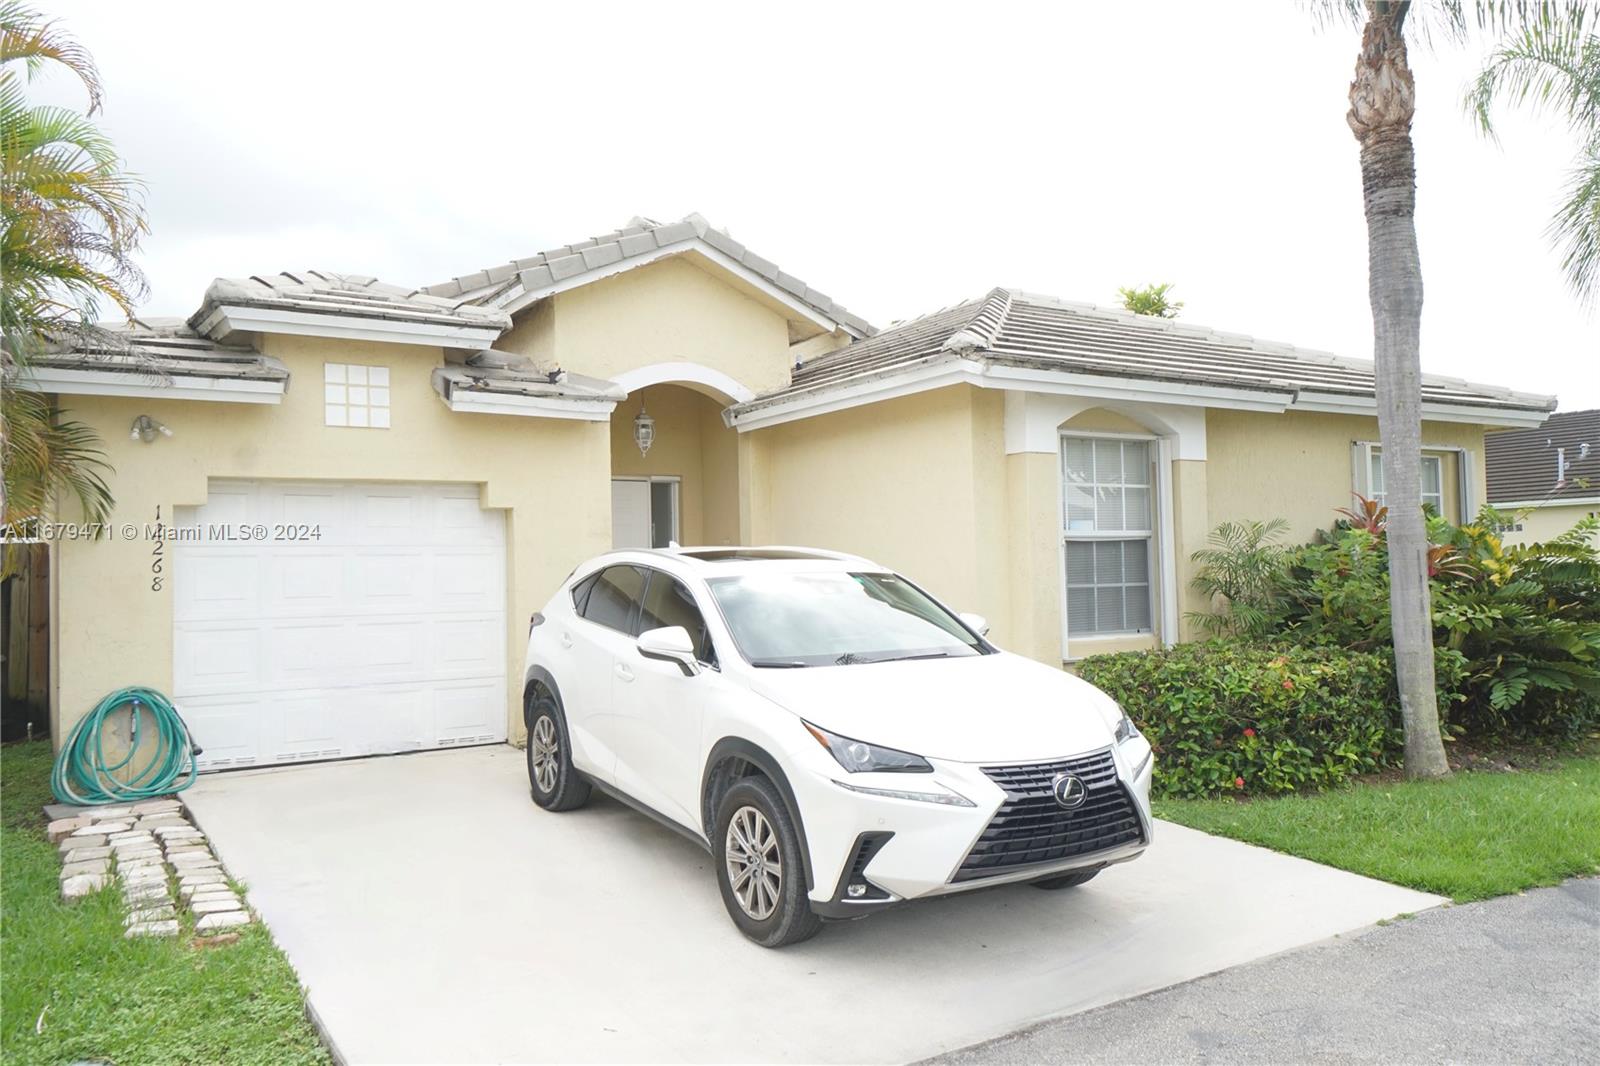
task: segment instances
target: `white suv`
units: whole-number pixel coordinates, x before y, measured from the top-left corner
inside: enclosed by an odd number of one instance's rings
[[[609,553],[582,565],[531,623],[524,678],[528,768],[533,801],[549,811],[571,810],[600,787],[709,850],[732,922],[750,939],[772,948],[814,936],[823,919],[856,918],[902,901],[1022,880],[1049,889],[1083,884],[1105,866],[1138,857],[1150,840],[1151,747],[1110,697],[1071,675],[993,647],[980,616],[954,614],[905,578],[863,559],[803,548],[677,548]]]

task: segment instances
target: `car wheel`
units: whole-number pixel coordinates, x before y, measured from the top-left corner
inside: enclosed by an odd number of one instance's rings
[[[1091,880],[1100,872],[1100,868],[1094,868],[1085,870],[1074,871],[1070,873],[1052,876],[1029,882],[1033,886],[1037,888],[1051,890],[1075,887],[1083,884]]]
[[[713,837],[716,870],[722,897],[733,922],[745,936],[764,947],[778,948],[814,937],[823,923],[809,905],[798,833],[775,786],[764,776],[742,778],[728,790],[717,807]]]
[[[528,737],[526,751],[530,790],[533,801],[546,810],[565,811],[580,807],[588,800],[592,788],[572,765],[564,715],[552,692],[542,686],[534,686],[527,698]]]

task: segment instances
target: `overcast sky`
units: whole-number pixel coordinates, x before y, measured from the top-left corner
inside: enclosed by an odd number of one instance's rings
[[[68,24],[98,59],[109,93],[103,124],[149,187],[148,315],[191,313],[210,278],[310,267],[376,275],[397,284],[424,284],[613,229],[637,213],[665,220],[693,211],[881,327],[1007,285],[1075,300],[1116,304],[1118,286],[1174,281],[1185,321],[1369,359],[1371,332],[1357,146],[1343,119],[1358,35],[1317,30],[1299,5],[1286,3],[1002,4],[600,4],[130,3],[37,1]],[[1600,406],[1600,317],[1577,306],[1544,234],[1576,144],[1555,122],[1507,114],[1499,147],[1476,136],[1458,103],[1479,52],[1416,53],[1419,228],[1426,292],[1423,369],[1558,396],[1562,410]],[[35,91],[69,101],[72,87],[53,78]]]

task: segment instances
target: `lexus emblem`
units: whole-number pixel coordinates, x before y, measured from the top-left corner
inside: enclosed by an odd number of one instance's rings
[[[1052,780],[1052,790],[1056,803],[1064,809],[1072,810],[1082,806],[1088,798],[1087,786],[1081,778],[1069,773],[1059,773]]]

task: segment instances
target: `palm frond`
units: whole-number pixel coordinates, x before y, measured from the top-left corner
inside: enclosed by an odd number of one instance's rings
[[[79,77],[89,94],[88,112],[92,114],[100,108],[103,97],[103,88],[96,65],[88,51],[54,21],[45,20],[38,10],[15,0],[0,0],[0,65],[20,60],[31,79],[49,62],[60,63]]]

